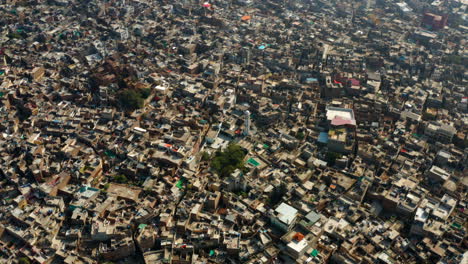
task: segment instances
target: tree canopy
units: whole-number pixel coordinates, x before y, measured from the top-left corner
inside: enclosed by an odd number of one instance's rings
[[[302,140],[306,137],[305,136],[304,132],[300,131],[298,133],[297,131],[296,137],[297,139]]]
[[[126,89],[118,93],[118,99],[123,108],[129,110],[134,110],[143,107],[144,101],[144,100],[137,91],[130,89]]]
[[[125,184],[128,183],[128,180],[126,176],[121,174],[119,175],[114,176],[114,181],[116,181],[116,182]]]
[[[201,157],[201,161],[209,161],[210,157],[210,156],[207,152],[203,152]]]
[[[240,146],[235,144],[230,144],[224,151],[220,152],[216,152],[215,156],[212,161],[211,166],[213,170],[217,172],[219,176],[223,177],[227,177],[237,169],[244,169],[244,158],[246,154]]]
[[[143,89],[139,89],[138,91],[141,97],[144,99],[148,98],[151,94],[151,88],[141,88]]]
[[[25,257],[22,257],[18,259],[18,263],[21,264],[30,264],[30,263],[29,259]]]
[[[117,95],[118,100],[122,107],[127,110],[133,110],[141,108],[144,106],[144,100],[149,97],[151,93],[151,89],[149,88],[143,88],[141,89],[125,89],[120,91]]]

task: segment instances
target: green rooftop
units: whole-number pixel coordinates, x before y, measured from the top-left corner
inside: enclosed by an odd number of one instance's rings
[[[111,151],[110,150],[106,150],[104,153],[105,155],[112,158],[116,157],[116,155]]]
[[[184,188],[183,187],[184,182],[183,181],[181,178],[176,184],[176,187],[180,189]]]
[[[248,163],[256,167],[260,165],[261,164],[254,159],[253,158],[249,158],[247,162]]]

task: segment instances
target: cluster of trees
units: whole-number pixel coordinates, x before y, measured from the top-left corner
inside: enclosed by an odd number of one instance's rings
[[[209,161],[210,157],[210,156],[207,152],[203,152],[201,157],[201,161]]]
[[[304,132],[300,131],[298,133],[297,131],[296,137],[297,139],[302,140],[306,137],[305,136]]]
[[[18,259],[18,263],[21,264],[29,264],[31,263],[28,258],[24,257],[22,257]]]
[[[120,91],[117,95],[118,100],[122,107],[127,110],[134,110],[143,107],[145,99],[148,98],[151,93],[151,89],[149,88],[145,88],[141,89],[125,89]]]
[[[118,174],[120,175],[115,175],[113,178],[114,181],[118,183],[124,184],[128,183],[128,180],[126,176],[122,174]]]
[[[244,150],[238,145],[234,144],[230,144],[224,151],[220,152],[220,151],[216,152],[211,164],[212,169],[221,177],[226,177],[233,173],[237,169],[245,170],[244,159],[246,154]]]

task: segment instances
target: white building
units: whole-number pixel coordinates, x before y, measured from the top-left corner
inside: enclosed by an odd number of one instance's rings
[[[439,167],[434,165],[434,166],[431,167],[427,173],[427,177],[431,179],[433,181],[440,182],[444,182],[448,179],[450,178],[450,173]]]
[[[439,141],[444,142],[451,142],[453,137],[456,133],[457,132],[455,128],[454,127],[450,125],[433,122],[434,123],[429,123],[426,127],[424,133],[425,135]]]
[[[274,211],[272,215],[270,216],[270,220],[272,224],[285,232],[289,231],[295,224],[297,220],[298,212],[296,209],[289,205],[285,203],[281,203]]]

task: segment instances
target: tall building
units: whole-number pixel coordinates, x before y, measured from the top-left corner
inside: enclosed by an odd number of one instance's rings
[[[242,63],[246,65],[250,63],[251,55],[251,51],[249,47],[243,47],[241,50],[241,63]]]
[[[246,110],[244,113],[245,117],[244,126],[244,135],[247,136],[250,134],[250,127],[251,123],[250,116],[250,111]]]

